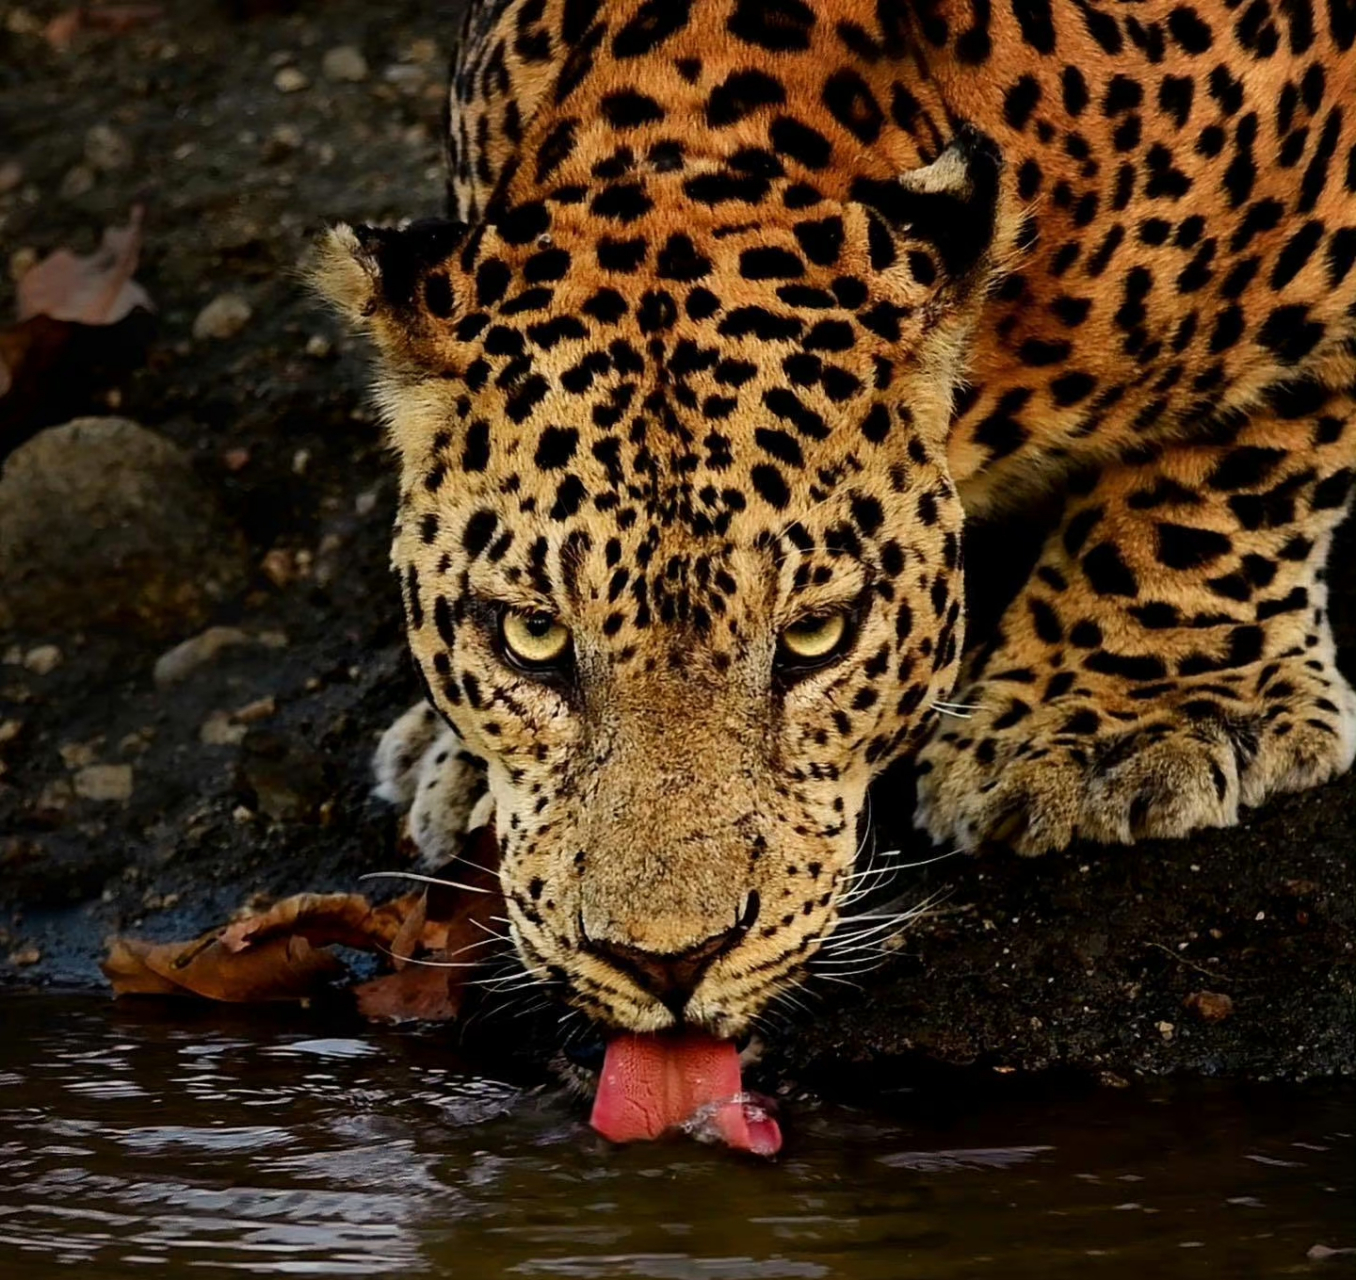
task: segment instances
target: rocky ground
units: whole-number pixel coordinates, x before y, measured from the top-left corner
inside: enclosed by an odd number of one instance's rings
[[[455,15],[424,1],[315,0],[300,7],[179,1],[125,30],[84,29],[56,48],[47,23],[70,14],[61,3],[0,7],[0,239],[11,269],[0,285],[0,314],[9,314],[13,282],[37,257],[65,244],[87,251],[138,202],[147,209],[140,279],[156,303],[155,330],[144,365],[103,385],[61,385],[23,434],[79,414],[128,419],[41,432],[12,455],[0,484],[0,573],[19,602],[0,629],[0,983],[92,985],[105,936],[190,937],[251,901],[302,890],[353,889],[361,872],[401,865],[394,815],[368,797],[367,758],[377,732],[416,695],[384,559],[395,486],[364,391],[361,352],[304,292],[293,269],[325,219],[379,219],[438,211],[440,86]],[[1176,1071],[1282,1078],[1353,1071],[1356,784],[1350,777],[1322,792],[1280,801],[1233,831],[1125,852],[1086,848],[1039,861],[950,859],[917,874],[917,893],[943,892],[940,907],[862,987],[813,991],[791,1034],[771,1033],[772,1065],[830,1086],[850,1059],[862,1078],[895,1079],[900,1062],[968,1063],[1003,1071],[1069,1066],[1115,1080]],[[1335,558],[1334,603],[1347,671],[1356,670],[1356,562],[1349,533]],[[883,781],[875,797],[885,848],[908,841],[909,778],[902,772]],[[970,557],[995,582],[1014,553],[1009,531],[989,531]]]

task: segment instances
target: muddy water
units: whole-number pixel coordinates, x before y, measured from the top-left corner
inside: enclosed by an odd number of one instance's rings
[[[770,1166],[684,1141],[618,1150],[593,1137],[568,1098],[470,1074],[437,1038],[324,1025],[303,1014],[250,1014],[19,995],[0,1000],[0,1273],[5,1279],[201,1275],[639,1277],[667,1280],[958,1277],[1238,1277],[1352,1273],[1356,1240],[1353,1092],[1349,1086],[1229,1088],[1204,1084],[956,1095],[902,1086],[874,1110],[802,1103],[792,1109],[784,1158]]]

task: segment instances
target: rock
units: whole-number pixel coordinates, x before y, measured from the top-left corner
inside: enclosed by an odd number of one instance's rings
[[[11,952],[8,956],[8,963],[15,967],[27,967],[38,963],[42,957],[41,951],[35,946],[28,946]]]
[[[102,746],[102,737],[89,742],[74,742],[62,744],[58,749],[64,765],[70,770],[78,770],[96,763]]]
[[[332,81],[356,83],[367,79],[369,74],[368,64],[362,53],[356,47],[345,45],[329,49],[324,55],[322,61],[322,71],[326,78]]]
[[[1207,1022],[1219,1022],[1231,1016],[1234,1009],[1233,1000],[1228,994],[1203,990],[1191,993],[1184,999],[1183,1006]]]
[[[63,652],[54,644],[45,644],[30,649],[23,655],[23,665],[25,669],[34,674],[41,676],[48,675],[63,662]]]
[[[309,78],[299,69],[294,66],[284,66],[275,73],[273,84],[278,91],[284,93],[294,93],[308,88],[310,84]]]
[[[63,177],[59,189],[60,195],[66,199],[78,198],[89,193],[95,185],[96,175],[90,166],[84,163],[73,166]]]
[[[95,170],[107,172],[123,169],[130,165],[133,157],[131,145],[125,137],[106,124],[98,124],[88,130],[85,140],[85,159]]]
[[[171,442],[126,418],[83,418],[40,432],[10,455],[0,476],[0,630],[54,636],[101,628],[158,640],[203,626],[219,602],[244,585],[248,568],[242,538],[223,520],[213,496],[199,480],[188,457]],[[60,650],[37,658],[32,650],[24,662],[32,671],[60,660]]]
[[[428,82],[429,78],[428,72],[422,66],[409,64],[395,64],[387,67],[383,73],[383,79],[401,92],[412,95],[421,92]]]
[[[47,783],[38,794],[34,807],[41,813],[59,813],[67,807],[75,796],[71,783],[66,778],[57,778]]]
[[[235,746],[242,742],[248,731],[248,725],[236,723],[230,712],[219,710],[211,713],[201,726],[199,732],[199,740],[204,746]]]
[[[158,659],[153,670],[153,677],[157,686],[164,687],[182,680],[201,667],[210,663],[226,648],[252,643],[252,637],[246,632],[235,627],[215,626],[173,647]]]
[[[230,712],[222,710],[212,712],[200,728],[199,739],[204,745],[217,746],[231,746],[240,744],[244,739],[250,727],[272,717],[277,709],[276,701],[271,695],[256,700]]]
[[[237,709],[231,713],[231,718],[235,723],[243,725],[251,725],[270,718],[276,713],[277,707],[276,699],[270,695],[255,700]]]
[[[402,57],[404,61],[426,65],[432,64],[438,61],[440,57],[440,48],[437,42],[425,37],[412,39],[402,52]]]
[[[94,764],[79,770],[73,777],[74,792],[78,797],[96,801],[124,803],[130,799],[133,791],[134,770],[130,764]]]
[[[221,294],[204,306],[195,319],[192,330],[194,338],[200,341],[211,339],[223,340],[236,336],[248,323],[252,316],[252,309],[247,301],[238,294]]]
[[[10,254],[8,262],[8,270],[11,281],[17,285],[37,263],[41,259],[37,249],[31,246],[21,246]]]
[[[18,738],[24,727],[23,722],[17,719],[8,719],[0,722],[0,750],[12,743]]]
[[[300,129],[290,124],[280,124],[273,129],[263,146],[262,154],[266,162],[273,163],[288,158],[300,149],[304,141],[304,137]]]
[[[273,548],[261,558],[260,568],[264,575],[278,588],[286,588],[297,578],[299,571],[297,553],[287,548]]]

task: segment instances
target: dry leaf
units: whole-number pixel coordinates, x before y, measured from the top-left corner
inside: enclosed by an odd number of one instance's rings
[[[326,948],[336,945],[380,953],[396,971],[371,980],[354,989],[359,1009],[368,1018],[388,1020],[449,1020],[459,1015],[466,981],[492,930],[490,920],[504,910],[493,865],[498,855],[491,827],[468,837],[468,863],[459,860],[447,866],[441,882],[376,907],[360,894],[297,894],[193,942],[156,944],[121,938],[113,940],[103,970],[117,994],[191,994],[220,1001],[243,1002],[305,998],[345,973],[344,965]]]
[[[49,45],[58,52],[65,52],[80,31],[91,30],[120,34],[164,16],[162,5],[145,3],[140,4],[81,5],[58,14],[46,24],[43,34]]]
[[[355,994],[359,1012],[372,1021],[453,1021],[460,1013],[466,980],[460,968],[406,967],[399,972],[372,979],[356,987]]]
[[[127,227],[106,229],[100,249],[84,257],[62,248],[26,272],[17,285],[18,323],[0,331],[0,458],[38,427],[62,420],[76,412],[87,389],[112,372],[139,362],[146,346],[152,302],[143,287],[134,280],[141,245],[142,209],[134,207]]]
[[[340,961],[328,951],[317,949],[301,937],[277,937],[244,953],[230,952],[214,937],[188,943],[152,944],[130,939],[115,939],[102,968],[117,994],[193,995],[223,1002],[243,1003],[303,999],[346,971]]]
[[[364,950],[387,950],[400,930],[405,911],[401,900],[375,908],[360,894],[300,894],[281,900],[265,911],[228,925],[219,938],[227,951],[239,953],[279,936],[298,936],[317,946],[342,945]]]
[[[65,249],[58,249],[24,273],[17,286],[17,316],[20,322],[42,315],[66,322],[89,325],[114,325],[137,307],[154,310],[148,293],[132,278],[137,268],[142,240],[143,210],[139,205],[132,210],[128,226],[106,228],[98,251],[83,257]]]

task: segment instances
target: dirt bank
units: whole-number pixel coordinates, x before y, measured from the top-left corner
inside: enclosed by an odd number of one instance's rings
[[[158,307],[148,363],[108,388],[62,388],[48,419],[115,411],[169,438],[245,545],[246,578],[201,621],[239,629],[234,641],[173,682],[157,684],[152,670],[172,640],[202,629],[13,632],[0,643],[0,983],[92,984],[105,935],[190,936],[257,896],[353,887],[361,872],[400,865],[393,815],[368,797],[367,758],[377,731],[416,696],[385,556],[395,486],[364,391],[360,352],[300,289],[292,268],[323,219],[421,215],[438,211],[440,84],[454,18],[435,4],[315,0],[292,13],[184,1],[126,32],[82,32],[61,52],[42,33],[62,5],[8,7],[0,47],[0,240],[13,267],[64,244],[87,250],[137,202],[148,212],[140,278]],[[1353,1027],[1356,785],[1350,777],[1324,791],[1279,802],[1233,831],[1128,851],[1081,849],[1036,862],[948,859],[918,874],[918,896],[942,891],[940,906],[880,971],[814,992],[793,1036],[770,1031],[772,1065],[820,1082],[846,1057],[875,1079],[893,1078],[900,1058],[1034,1070],[1060,1064],[1116,1077],[1178,1071],[1271,1077],[1350,1072],[1356,1063]],[[1349,532],[1334,558],[1334,603],[1346,671],[1356,670],[1356,558]],[[878,787],[882,848],[906,842],[909,782],[904,772]],[[975,599],[989,598],[1014,552],[1004,530],[973,545]],[[0,308],[9,314],[13,287],[5,277]]]

